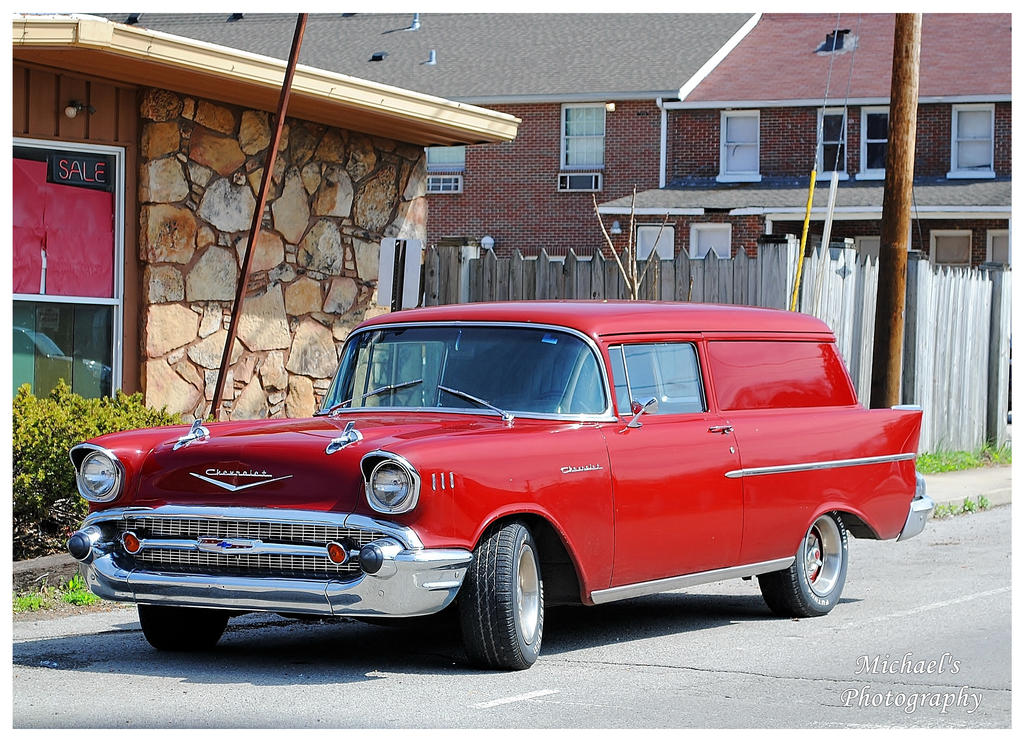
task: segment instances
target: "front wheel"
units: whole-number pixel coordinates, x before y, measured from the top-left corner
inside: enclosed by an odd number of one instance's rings
[[[790,617],[812,617],[828,614],[839,600],[845,581],[848,563],[848,534],[839,513],[826,513],[817,518],[808,530],[798,549],[794,563],[788,569],[757,576],[761,592],[770,609],[778,615]]]
[[[137,606],[141,627],[146,639],[155,649],[167,651],[193,651],[209,649],[216,645],[226,627],[229,616],[228,611],[200,608],[140,604]]]
[[[470,661],[477,666],[493,669],[523,670],[530,667],[539,655],[543,632],[543,585],[536,545],[528,528],[522,522],[511,522],[490,531],[478,544],[459,595],[458,606],[464,644]]]

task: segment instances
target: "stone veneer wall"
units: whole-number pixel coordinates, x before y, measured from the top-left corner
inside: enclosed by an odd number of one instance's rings
[[[336,371],[340,346],[350,330],[365,317],[382,311],[375,305],[381,237],[425,238],[426,214],[424,148],[288,118],[279,150],[259,242],[254,249],[251,273],[224,395],[231,419],[311,415]],[[141,297],[143,382],[146,404],[182,413],[186,419],[208,417],[242,260],[271,135],[271,114],[191,98],[160,89],[147,89],[141,94],[141,138],[139,175],[140,259],[144,269]]]

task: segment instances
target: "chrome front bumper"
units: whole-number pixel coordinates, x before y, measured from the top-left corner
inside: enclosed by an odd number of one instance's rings
[[[896,541],[902,541],[914,537],[922,532],[928,519],[933,511],[935,506],[934,502],[926,493],[926,486],[923,475],[917,474],[915,495],[911,503],[906,522]]]
[[[89,553],[81,560],[81,571],[90,589],[101,598],[142,603],[215,608],[243,611],[261,611],[339,616],[381,616],[410,617],[438,612],[454,601],[473,555],[465,549],[426,549],[412,530],[367,518],[376,529],[387,529],[388,536],[374,542],[384,557],[380,567],[373,575],[362,571],[352,579],[301,579],[261,575],[245,576],[202,574],[156,570],[152,567],[126,569],[120,566],[117,541],[105,538],[94,539]],[[89,517],[82,528],[108,526],[122,517],[139,514],[139,508],[115,512],[105,511]],[[324,518],[323,514],[307,513],[309,519]],[[350,521],[362,516],[343,516]]]

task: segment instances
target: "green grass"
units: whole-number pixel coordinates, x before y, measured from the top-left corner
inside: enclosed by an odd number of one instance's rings
[[[987,445],[976,451],[940,451],[932,453],[921,453],[917,459],[917,471],[924,474],[930,474],[968,469],[996,465],[1006,465],[1012,463],[1012,454],[1010,446],[1006,445],[997,448]]]
[[[45,586],[38,590],[21,593],[14,593],[13,598],[13,612],[18,613],[33,612],[43,610],[52,609],[63,603],[78,606],[86,606],[94,604],[100,601],[99,597],[89,591],[81,575],[75,574],[67,583],[59,587]]]
[[[990,501],[984,495],[980,495],[975,501],[970,498],[965,498],[962,504],[956,505],[937,505],[932,514],[932,518],[940,519],[953,516],[960,515],[986,510],[990,507]]]

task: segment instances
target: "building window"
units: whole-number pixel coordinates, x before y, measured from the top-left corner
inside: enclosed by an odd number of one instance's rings
[[[987,235],[986,261],[1000,264],[1011,265],[1011,260],[1010,239],[1009,230],[988,230]]]
[[[690,235],[689,258],[694,259],[703,259],[710,253],[721,259],[727,259],[731,257],[731,225],[719,223],[706,223],[702,224],[691,224]]]
[[[426,147],[426,154],[427,184],[426,189],[427,193],[461,193],[463,188],[463,178],[462,173],[465,168],[465,146],[453,146],[449,147]]]
[[[463,189],[463,176],[460,174],[450,174],[446,175],[436,174],[432,175],[428,173],[426,192],[435,194],[442,193],[461,193]]]
[[[972,232],[968,230],[931,230],[930,235],[930,257],[932,262],[938,265],[969,266],[971,262],[971,252]]]
[[[951,169],[947,176],[951,178],[991,178],[995,176],[993,163],[994,157],[993,145],[994,137],[994,105],[984,104],[982,105],[954,105],[952,111]]]
[[[123,262],[123,151],[119,148],[16,139],[13,150],[13,390],[27,382],[36,396],[46,395],[63,378],[75,393],[88,397],[108,396],[120,386]]]
[[[720,154],[720,166],[719,181],[745,182],[759,182],[761,178],[759,171],[759,111],[723,111],[721,115]]]
[[[653,250],[657,251],[659,260],[672,260],[675,254],[674,247],[674,227],[669,225],[642,225],[637,227],[636,243],[637,247],[637,258],[641,261],[646,261]]]
[[[864,179],[882,179],[885,175],[885,167],[888,145],[888,129],[889,115],[888,108],[861,108],[861,167],[857,177]]]
[[[818,149],[818,162],[817,167],[819,173],[830,173],[835,171],[845,176],[847,170],[846,157],[846,117],[842,109],[830,110],[819,110],[819,124],[822,134],[822,140]]]
[[[605,104],[567,105],[562,106],[561,141],[561,170],[569,170],[604,168],[605,112]]]

